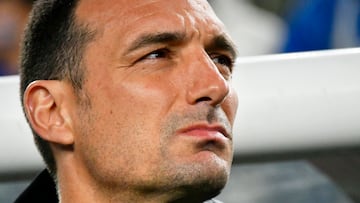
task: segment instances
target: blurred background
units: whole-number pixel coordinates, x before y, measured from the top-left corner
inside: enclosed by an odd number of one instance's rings
[[[262,55],[280,53],[358,47],[360,42],[360,0],[221,0],[209,0],[215,11],[224,23],[235,41],[240,57]],[[270,202],[283,203],[360,203],[360,148],[336,150],[332,152],[307,154],[303,156],[288,156],[270,155],[265,158],[255,157],[235,160],[230,180],[228,185],[218,199],[228,203],[244,202],[249,203],[266,203]],[[0,75],[13,75],[18,73],[18,58],[19,43],[23,29],[33,2],[29,0],[0,0]],[[0,202],[12,202],[17,195],[21,192],[36,174],[32,174],[27,177],[0,177]]]
[[[355,47],[359,47],[360,27],[360,0],[239,0],[228,0],[224,1],[210,0],[214,10],[227,26],[228,30],[234,39],[241,57],[279,53],[321,50]],[[235,161],[231,178],[228,186],[219,198],[225,202],[240,202],[263,203],[273,202],[282,203],[360,203],[360,149],[336,150],[323,153],[311,153],[297,158],[287,159],[274,155],[270,155],[263,159],[259,157]],[[240,134],[238,139],[242,139]]]
[[[4,75],[17,74],[18,65],[19,43],[23,29],[27,21],[28,15],[31,9],[32,3],[34,1],[28,0],[0,0],[0,75]]]

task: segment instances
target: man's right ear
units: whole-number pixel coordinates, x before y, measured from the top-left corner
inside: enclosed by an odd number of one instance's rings
[[[72,130],[71,120],[69,112],[70,111],[68,103],[66,99],[67,92],[69,88],[62,81],[48,80],[39,80],[31,83],[26,89],[24,95],[24,108],[29,121],[34,131],[45,140],[49,142],[64,145],[71,145],[74,141]]]

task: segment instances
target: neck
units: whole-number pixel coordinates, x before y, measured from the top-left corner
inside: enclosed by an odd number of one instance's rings
[[[110,186],[105,184],[99,183],[92,178],[89,174],[84,172],[78,168],[68,164],[67,169],[58,168],[57,178],[58,190],[60,203],[84,202],[91,203],[111,202],[122,203],[132,202],[145,203],[156,203],[160,202],[177,203],[200,203],[204,200],[191,197],[186,197],[187,192],[171,191],[149,190],[151,189],[142,190],[125,186]]]
[[[169,189],[169,187],[141,187],[128,183],[109,183],[101,179],[96,179],[86,168],[83,164],[79,164],[80,162],[75,160],[74,156],[71,153],[65,154],[58,159],[57,165],[59,166],[57,172],[57,186],[60,203],[85,202],[90,203],[94,202],[98,203],[107,202],[121,203],[134,202],[159,203],[157,202],[180,203],[184,202],[187,203],[200,203],[206,200],[206,198],[215,196],[216,194],[203,193],[202,191],[198,191],[192,187],[184,187]]]

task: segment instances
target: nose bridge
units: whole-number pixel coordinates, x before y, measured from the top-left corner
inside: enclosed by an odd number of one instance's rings
[[[187,99],[189,103],[193,104],[201,102],[207,102],[214,106],[221,104],[226,97],[229,93],[229,82],[225,79],[204,49],[197,49],[194,51],[190,52],[187,62],[187,66],[188,74],[187,78],[189,79],[187,89]]]

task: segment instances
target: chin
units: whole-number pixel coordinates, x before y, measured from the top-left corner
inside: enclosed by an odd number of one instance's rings
[[[185,186],[181,188],[182,192],[180,194],[175,200],[170,202],[177,203],[200,203],[215,197],[221,192],[225,185],[227,181],[227,177],[226,179],[222,179],[218,178],[220,179],[209,181],[205,181],[201,183]]]
[[[182,177],[182,180],[177,180],[178,186],[179,195],[180,194],[176,200],[171,202],[178,203],[196,203],[205,201],[210,199],[218,195],[226,185],[229,175],[229,170],[225,167],[213,167],[212,168],[210,164],[208,167],[199,169],[190,174],[186,177]]]

